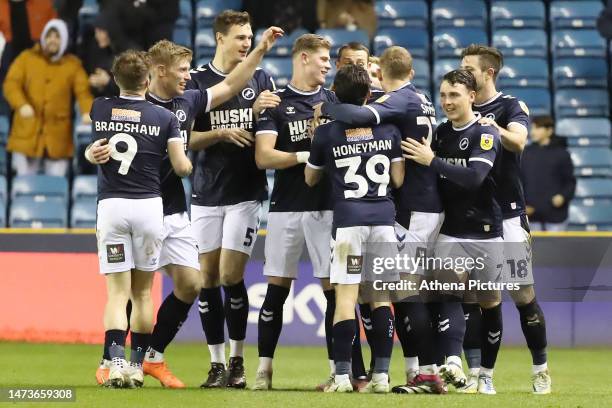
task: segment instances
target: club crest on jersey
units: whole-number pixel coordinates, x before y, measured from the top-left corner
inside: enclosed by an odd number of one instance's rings
[[[175,113],[175,115],[180,122],[185,122],[187,118],[187,116],[184,110],[177,110]]]
[[[494,136],[490,134],[481,134],[480,147],[484,150],[491,150],[493,146],[493,144]]]
[[[469,144],[469,139],[467,138],[462,138],[459,144],[459,148],[462,150],[466,150],[468,148]]]
[[[495,114],[493,113],[489,113],[485,115],[485,118],[492,119],[490,120],[495,120],[496,118]]]
[[[375,100],[376,103],[382,103],[386,101],[390,96],[387,94],[384,95]]]
[[[519,100],[519,105],[524,112],[528,115],[530,114],[529,110],[527,106],[523,101]]]
[[[374,138],[373,133],[371,128],[355,128],[351,129],[345,129],[345,134],[348,142],[355,142],[359,141],[370,140]]]
[[[287,106],[286,110],[286,114],[290,115],[291,114],[295,114],[295,108],[292,106]]]
[[[244,89],[243,89],[241,94],[243,98],[247,100],[251,100],[255,98],[255,91],[251,88],[246,88]]]

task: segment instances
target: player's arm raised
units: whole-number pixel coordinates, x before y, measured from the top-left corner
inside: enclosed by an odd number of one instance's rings
[[[211,104],[211,109],[225,102],[238,93],[247,83],[252,77],[257,67],[261,62],[264,56],[272,47],[277,39],[281,37],[284,32],[281,28],[272,26],[263,33],[261,41],[257,46],[247,57],[244,61],[237,65],[235,69],[221,82],[210,88],[210,93],[212,97]]]
[[[256,164],[259,169],[285,169],[307,161],[310,153],[306,151],[296,152],[286,152],[275,149],[275,147],[277,136],[275,133],[259,132],[257,134],[255,146],[255,158]]]

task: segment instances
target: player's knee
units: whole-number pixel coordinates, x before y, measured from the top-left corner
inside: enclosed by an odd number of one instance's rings
[[[202,286],[202,280],[199,271],[192,268],[184,268],[174,281],[175,293],[179,299],[187,303],[191,303],[198,295]]]
[[[222,286],[232,286],[237,284],[242,281],[244,276],[243,271],[237,270],[228,270],[222,272],[220,278],[220,282]]]
[[[523,306],[528,304],[532,302],[535,298],[535,293],[533,285],[521,285],[519,290],[514,291],[510,291],[510,294],[514,302],[517,306]]]

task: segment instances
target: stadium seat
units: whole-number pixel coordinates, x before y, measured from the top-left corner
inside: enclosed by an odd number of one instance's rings
[[[8,138],[9,128],[9,120],[8,116],[4,115],[0,115],[0,144],[6,144]]]
[[[178,44],[182,45],[189,48],[192,48],[191,29],[186,27],[181,27],[177,25],[174,29],[173,34],[173,41]]]
[[[561,58],[553,61],[553,75],[554,85],[556,89],[561,88],[602,88],[607,89],[607,82],[608,66],[606,60],[601,58]]]
[[[349,42],[357,42],[366,45],[369,49],[370,41],[368,35],[364,30],[331,29],[320,29],[315,33],[327,39],[331,43],[332,47],[330,53],[333,58],[336,58],[338,49],[343,45]]]
[[[6,226],[6,205],[4,201],[0,201],[0,228],[5,228]]]
[[[538,0],[536,1],[531,0],[529,1],[502,1],[494,2],[491,7],[491,28],[494,30],[509,28],[517,28],[524,29],[528,28],[539,29],[545,29],[545,8],[543,2]]]
[[[63,228],[67,227],[67,218],[66,203],[61,201],[51,200],[38,201],[30,197],[20,197],[12,200],[10,207],[9,222],[9,226],[13,228]]]
[[[286,86],[290,80],[292,75],[292,62],[291,58],[270,57],[263,60],[261,67],[265,70],[271,75],[274,80],[277,87],[281,88]]]
[[[555,94],[555,111],[557,118],[566,117],[605,117],[609,116],[610,107],[609,104],[609,95],[607,90],[579,89],[560,89]]]
[[[190,0],[180,0],[179,5],[179,16],[175,23],[175,27],[178,27],[191,29],[192,25],[193,18],[193,14],[192,5]]]
[[[96,199],[80,199],[82,200],[75,201],[71,208],[70,225],[73,228],[96,228],[97,204]]]
[[[548,39],[545,31],[537,29],[523,29],[519,30],[498,30],[493,32],[493,46],[498,48],[505,56],[526,57],[542,57],[548,55]]]
[[[413,58],[418,58],[429,59],[429,35],[426,29],[406,27],[404,28],[384,28],[377,31],[374,40],[374,55],[380,55],[387,48],[393,45],[401,46],[409,50]]]
[[[73,160],[73,166],[75,174],[94,174],[97,170],[96,166],[92,165],[85,159],[84,154],[86,148],[91,142],[91,125],[83,125],[81,124],[75,127],[75,134],[74,138],[75,142],[75,152]]]
[[[521,88],[508,88],[504,89],[504,93],[515,97],[520,100],[524,101],[530,112],[530,116],[532,117],[544,115],[548,115],[552,114],[550,93],[548,89],[540,88],[531,88],[523,87]]]
[[[241,10],[241,0],[198,0],[195,7],[196,13],[196,26],[198,30],[211,27],[216,16],[226,9]]]
[[[596,30],[560,30],[552,32],[551,43],[553,58],[570,57],[597,57],[606,58],[606,43]]]
[[[609,147],[612,134],[610,121],[605,118],[573,118],[569,119],[562,119],[555,122],[555,134],[559,136],[567,138],[568,146],[602,146]]]
[[[209,57],[213,57],[215,53],[216,47],[216,41],[211,29],[205,29],[207,30],[197,31],[195,38],[195,45],[194,43],[197,58]]]
[[[475,27],[482,28],[487,26],[487,9],[483,0],[464,0],[460,2],[453,0],[434,0],[432,7],[432,16],[433,26],[435,30],[445,27]]]
[[[267,56],[277,56],[282,57],[286,56],[290,57],[294,41],[300,36],[308,32],[302,28],[297,28],[288,35],[285,35],[277,40],[273,48],[268,52]],[[259,43],[261,36],[266,29],[260,29],[256,31],[255,39],[255,43]]]
[[[68,183],[65,177],[42,175],[28,175],[26,176],[17,176],[12,179],[11,199],[17,199],[23,197],[28,197],[37,201],[47,201],[52,200],[67,203],[68,199]]]
[[[486,32],[481,28],[448,28],[434,32],[433,41],[433,47],[434,59],[456,57],[460,56],[462,49],[473,43],[478,44],[488,44],[488,38]]]
[[[509,87],[539,87],[548,88],[549,84],[549,77],[547,69],[542,69],[548,65],[547,59],[530,57],[522,58],[511,57],[505,59],[503,68],[501,70],[498,77],[498,84],[501,89]]]
[[[577,229],[575,228],[585,229],[588,231],[605,230],[609,230],[612,225],[612,206],[606,203],[596,203],[592,205],[576,204],[571,203],[569,210],[569,216],[568,221],[570,229]]]
[[[433,72],[433,77],[435,89],[434,90],[434,94],[437,94],[439,90],[439,84],[442,78],[446,73],[455,69],[459,68],[460,61],[456,59],[440,59],[434,61]]]
[[[79,26],[81,30],[86,26],[91,26],[99,12],[99,7],[96,1],[84,1],[83,4],[79,10],[78,15]]]
[[[590,177],[610,177],[612,174],[612,153],[609,148],[595,147],[582,147],[578,148],[569,148],[570,155],[575,168],[574,174],[577,176]]]
[[[7,181],[5,176],[0,175],[0,202],[8,203],[8,198]]]
[[[567,28],[596,28],[596,22],[599,15],[603,8],[602,1],[557,1],[550,4],[550,19],[551,29],[555,30]]]
[[[8,174],[7,167],[7,154],[4,145],[0,145],[0,175],[6,175]]]
[[[72,186],[72,197],[73,201],[75,201],[86,198],[91,199],[96,199],[97,195],[97,175],[79,175],[74,178]]]
[[[427,24],[429,20],[429,11],[428,6],[425,1],[419,0],[407,0],[403,1],[377,1],[375,5],[376,14],[378,18],[378,28],[397,27],[412,27],[427,28]]]
[[[430,92],[431,82],[431,78],[429,68],[429,64],[426,60],[415,58],[413,61],[413,68],[415,72],[415,75],[412,81],[415,86],[419,89],[425,92],[429,95],[431,91]]]
[[[586,205],[593,205],[597,203],[607,203],[609,206],[612,202],[612,179],[606,178],[578,178],[575,191],[574,202]]]

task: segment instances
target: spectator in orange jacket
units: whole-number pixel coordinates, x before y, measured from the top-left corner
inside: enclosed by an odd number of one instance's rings
[[[73,155],[72,118],[73,95],[78,101],[83,121],[89,123],[89,113],[93,98],[89,90],[88,78],[79,59],[71,54],[64,55],[68,41],[66,24],[61,20],[55,19],[48,22],[43,31],[40,43],[20,54],[10,67],[4,83],[4,94],[10,106],[15,112],[7,146],[8,150],[13,153],[13,167],[19,175],[37,173],[43,166],[46,174],[62,176],[66,174],[70,159]]]

